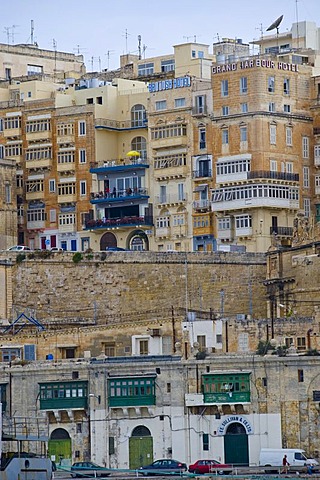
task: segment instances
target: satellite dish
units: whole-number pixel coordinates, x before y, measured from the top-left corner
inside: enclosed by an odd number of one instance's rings
[[[283,18],[283,15],[282,15],[274,21],[266,30],[266,31],[270,31],[276,28],[278,32],[278,28]]]

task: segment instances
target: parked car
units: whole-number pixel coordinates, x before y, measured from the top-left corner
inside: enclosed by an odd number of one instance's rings
[[[107,246],[106,251],[126,251],[126,249],[119,247],[108,247]]]
[[[71,477],[75,478],[78,477],[84,478],[87,477],[93,478],[94,477],[106,477],[110,475],[110,469],[100,466],[90,461],[84,462],[78,462],[74,463],[71,467]]]
[[[187,466],[185,463],[172,459],[162,459],[154,461],[152,464],[140,467],[139,473],[140,473],[146,476],[155,475],[169,475],[180,474],[187,471]]]
[[[193,464],[189,466],[189,469],[188,469],[190,473],[201,474],[213,473],[224,474],[228,474],[232,473],[232,466],[228,464],[223,464],[219,462],[216,460],[199,460]]]
[[[62,252],[65,250],[61,247],[51,247],[50,251],[53,252]]]
[[[31,248],[27,247],[29,246],[22,245],[17,245],[13,246],[7,249],[7,251],[13,251],[17,252],[22,251],[31,251]]]

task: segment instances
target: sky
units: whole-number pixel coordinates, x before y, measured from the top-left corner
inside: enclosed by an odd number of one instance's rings
[[[267,34],[266,30],[280,15],[284,16],[279,29],[280,33],[290,30],[293,22],[306,20],[315,22],[320,28],[320,0],[134,0],[18,0],[12,1],[2,0],[0,12],[0,43],[31,43],[31,21],[33,21],[33,38],[40,48],[83,54],[88,71],[96,71],[119,68],[119,56],[126,53],[138,54],[138,36],[141,36],[142,58],[145,58],[173,53],[173,45],[194,41],[210,45],[224,38],[238,38],[248,43]]]

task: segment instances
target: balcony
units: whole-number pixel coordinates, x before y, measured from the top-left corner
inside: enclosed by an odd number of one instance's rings
[[[151,406],[156,405],[156,389],[155,385],[156,375],[148,377],[136,377],[116,378],[108,380],[108,402],[110,407]]]
[[[57,171],[60,172],[64,172],[75,171],[75,162],[71,162],[67,163],[58,163],[57,166]]]
[[[235,236],[238,237],[251,237],[252,235],[253,230],[252,227],[245,227],[243,228],[236,228],[235,231]]]
[[[247,179],[258,179],[256,178],[267,179],[280,180],[290,182],[299,182],[299,174],[282,172],[268,171],[249,171],[251,172],[247,172]]]
[[[29,169],[49,169],[51,166],[52,159],[48,158],[43,158],[45,159],[30,160],[25,162],[26,168]]]
[[[199,210],[206,211],[210,211],[211,209],[211,202],[207,199],[203,199],[201,200],[195,200],[193,203],[193,209],[197,211]]]
[[[68,225],[59,225],[59,233],[74,233],[78,230],[77,229],[75,224],[70,224]]]
[[[105,161],[100,165],[96,162],[91,163],[90,173],[95,173],[98,175],[104,175],[110,173],[119,173],[123,172],[128,173],[132,170],[135,171],[139,170],[143,170],[150,167],[146,158],[138,158],[140,159],[130,160],[130,164],[128,159],[124,160],[119,163],[118,161],[114,160]]]
[[[155,197],[155,203],[157,203],[159,208],[163,205],[176,205],[185,203],[187,200],[187,194],[183,194],[182,196],[177,194],[169,194],[164,196],[160,196],[160,195]]]
[[[103,130],[103,129],[110,130],[121,131],[125,130],[129,130],[142,129],[140,128],[146,129],[148,125],[147,119],[145,119],[138,121],[133,121],[129,120],[121,121],[106,119],[97,118],[96,120],[95,118],[95,128]]]
[[[217,233],[217,237],[219,240],[232,241],[233,239],[233,233],[231,228],[227,229],[218,229]]]
[[[212,177],[212,170],[210,169],[203,169],[199,170],[193,171],[192,176],[194,178],[201,178]]]
[[[192,109],[192,115],[195,116],[203,116],[208,114],[208,112],[207,105],[203,105],[201,106],[194,106]]]
[[[292,237],[293,235],[293,227],[285,227],[277,226],[273,226],[271,227],[270,228],[270,235],[275,234],[276,234],[281,237]]]
[[[15,137],[21,136],[21,131],[22,133],[21,127],[16,128],[4,129],[3,133],[6,138]]]
[[[90,203],[95,204],[99,204],[107,202],[111,204],[121,202],[144,199],[149,198],[147,189],[143,187],[139,188],[136,188],[132,190],[130,189],[123,190],[119,190],[114,193],[104,194],[103,192],[97,193],[92,193]]]
[[[155,230],[155,237],[158,238],[166,238],[170,236],[171,234],[171,228],[169,227],[157,227]]]
[[[123,217],[111,218],[107,219],[89,220],[85,224],[85,230],[100,230],[104,229],[105,230],[117,228],[132,228],[136,227],[149,226],[147,227],[153,226],[153,217],[133,216],[125,216]]]
[[[51,138],[52,134],[50,130],[46,130],[42,131],[30,132],[26,133],[26,140],[29,141],[36,142],[34,141],[46,140]]]
[[[75,136],[73,135],[58,135],[57,138],[57,142],[59,145],[66,144],[71,145],[69,144],[74,144],[75,140]]]
[[[45,228],[45,221],[28,221],[27,224],[27,229],[30,230],[40,230]]]
[[[27,192],[26,195],[26,199],[27,201],[34,200],[43,199],[44,197],[44,192],[42,191],[34,191],[30,192]]]
[[[61,410],[84,409],[88,408],[88,387],[86,381],[82,381],[68,382],[62,381],[60,382],[40,383],[40,410]]]
[[[64,203],[72,203],[77,201],[77,195],[75,194],[67,194],[63,195],[58,195],[58,200],[57,200],[59,204]]]

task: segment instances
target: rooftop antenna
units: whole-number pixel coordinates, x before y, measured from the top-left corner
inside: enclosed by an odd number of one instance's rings
[[[14,29],[20,25],[12,25],[12,42],[14,45]]]
[[[140,61],[142,57],[141,56],[141,35],[138,35],[138,58]]]
[[[54,54],[55,64],[54,72],[56,73],[57,69],[56,66],[57,68],[57,42],[54,38],[52,41],[54,50]]]
[[[126,28],[125,30],[125,34],[122,36],[125,36],[126,48],[126,54],[128,54],[128,36],[130,35],[127,30]]]
[[[277,31],[277,48],[279,54],[278,38],[279,34],[279,26],[283,18],[283,15],[282,15],[276,19],[266,30],[266,31],[270,31],[276,29]]]
[[[183,36],[184,39],[188,42],[189,42],[189,39],[193,37],[191,36]]]
[[[113,50],[108,50],[106,56],[107,54],[107,70],[109,70],[110,56],[111,53],[115,51]]]
[[[142,50],[144,60],[145,58],[145,54],[147,47],[144,43]]]
[[[4,30],[7,35],[7,43],[9,46],[10,42],[10,33],[11,27],[4,27]]]
[[[297,31],[297,47],[299,50],[299,30],[298,13],[298,0],[296,0],[296,15]]]
[[[34,22],[35,21],[31,20],[31,37],[30,35],[31,44],[34,45],[34,35],[33,37],[34,29]]]

